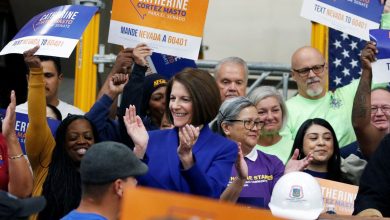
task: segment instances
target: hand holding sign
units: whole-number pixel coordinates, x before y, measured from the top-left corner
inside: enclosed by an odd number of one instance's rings
[[[35,47],[31,49],[26,51],[23,53],[24,59],[25,62],[30,69],[35,68],[41,68],[41,62],[39,58],[39,57],[33,55],[38,51],[39,47],[40,46],[35,46]]]
[[[141,66],[146,66],[147,64],[146,57],[152,55],[152,49],[145,44],[146,43],[141,43],[136,46],[133,51],[133,56],[135,63],[136,63]]]
[[[361,53],[361,59],[362,69],[371,69],[371,63],[375,62],[376,60],[376,55],[378,52],[378,51],[376,47],[376,43],[371,41],[369,41],[364,48]]]

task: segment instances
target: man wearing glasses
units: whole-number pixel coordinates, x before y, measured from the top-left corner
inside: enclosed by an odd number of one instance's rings
[[[298,49],[293,55],[291,61],[291,70],[292,78],[296,81],[298,88],[298,94],[286,101],[288,112],[288,119],[285,132],[291,134],[294,139],[299,128],[304,121],[311,118],[322,118],[326,120],[331,124],[335,131],[340,147],[342,147],[356,140],[351,121],[352,109],[354,96],[358,86],[358,80],[354,81],[348,85],[340,88],[333,92],[326,90],[328,75],[328,71],[327,64],[323,56],[317,49],[307,46]]]

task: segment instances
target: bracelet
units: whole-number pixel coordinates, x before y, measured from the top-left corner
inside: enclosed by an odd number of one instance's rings
[[[24,156],[24,155],[22,152],[21,154],[13,156],[11,156],[7,157],[12,160],[20,158]]]

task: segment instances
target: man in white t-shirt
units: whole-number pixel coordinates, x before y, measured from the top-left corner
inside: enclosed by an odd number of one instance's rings
[[[79,114],[83,115],[85,113],[81,109],[62,101],[58,97],[58,89],[63,78],[63,74],[61,72],[61,68],[60,59],[56,57],[40,56],[42,67],[43,67],[45,84],[46,94],[46,100],[47,104],[54,106],[61,112],[62,118],[64,118],[69,114]],[[16,107],[16,112],[27,113],[27,101],[26,103],[21,104]]]

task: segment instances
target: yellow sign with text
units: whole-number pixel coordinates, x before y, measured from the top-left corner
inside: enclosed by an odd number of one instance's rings
[[[198,55],[206,17],[208,5],[208,0],[114,0],[113,3],[108,42],[132,47],[141,42],[145,42],[156,52],[196,60]]]
[[[339,215],[352,215],[354,208],[354,201],[356,197],[358,190],[358,186],[347,184],[342,183],[319,178],[316,178],[320,185],[321,185],[324,204],[324,210],[327,211],[331,209]]]
[[[255,209],[249,209],[249,208],[206,198],[153,189],[138,187],[126,189],[121,211],[121,220],[135,219],[140,220],[152,219],[159,220],[167,219],[188,220],[217,220],[240,219],[268,219],[266,220],[280,219],[273,216],[269,210]]]

